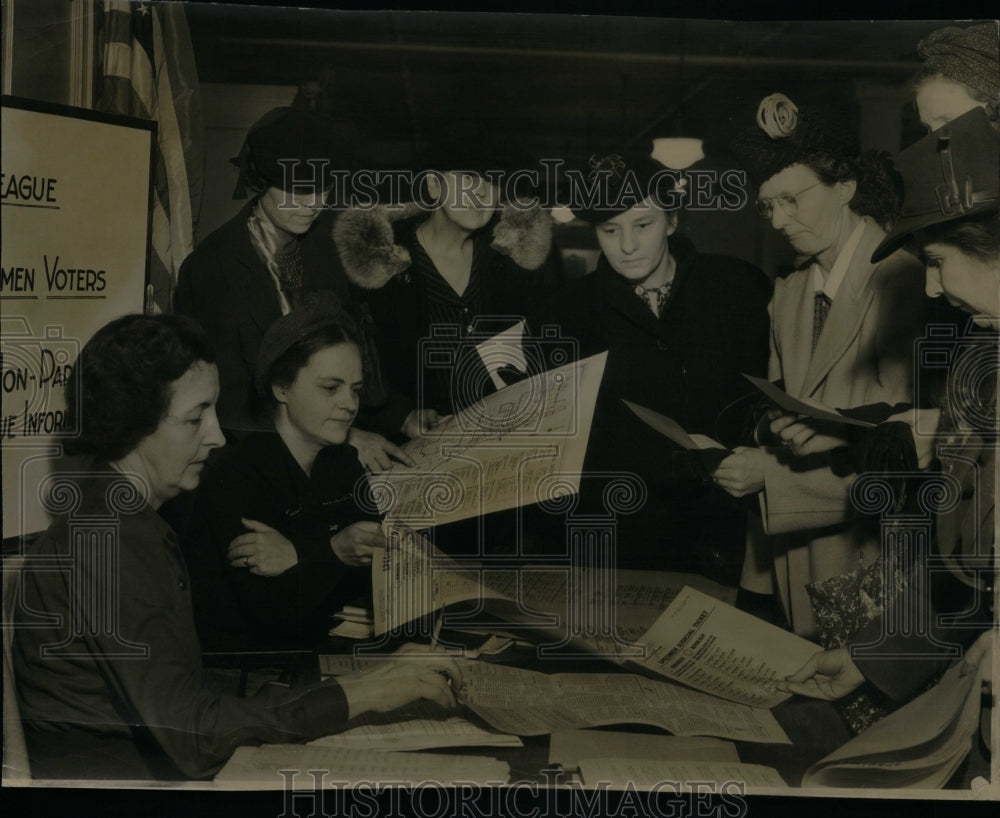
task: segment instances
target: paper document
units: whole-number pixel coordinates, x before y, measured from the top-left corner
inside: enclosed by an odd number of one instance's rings
[[[814,419],[867,428],[874,428],[876,424],[847,417],[831,407],[821,407],[793,397],[769,381],[743,373],[745,377],[779,407],[788,412],[803,415]]]
[[[788,698],[790,694],[779,692],[773,682],[797,671],[820,647],[692,588],[684,588],[640,641],[645,647],[647,655],[635,661],[643,667],[707,693],[756,707],[772,707]]]
[[[419,529],[539,502],[577,492],[598,392],[608,353],[603,353],[536,375],[501,389],[446,419],[428,433],[401,447],[416,463],[411,467],[396,463],[388,471],[368,477],[373,499],[386,518]]]
[[[528,372],[528,367],[523,348],[523,337],[525,330],[525,322],[521,320],[511,327],[478,344],[476,350],[489,374],[494,385],[498,389],[502,389],[507,385],[499,373],[499,369],[511,367],[521,372]]]
[[[962,676],[962,662],[951,667],[935,687],[884,718],[810,768],[803,777],[802,786],[905,788],[937,789],[944,786],[969,752],[979,725],[981,674],[975,671]]]
[[[697,453],[707,473],[710,474],[733,452],[712,439],[702,435],[690,435],[673,419],[635,403],[622,399],[631,411],[652,428],[685,449]]]
[[[401,751],[410,751],[434,748],[469,746],[493,746],[518,747],[524,745],[518,737],[488,730],[458,716],[453,716],[442,720],[434,719],[414,719],[383,724],[366,724],[309,742],[310,746],[349,749],[367,749]]]
[[[715,738],[670,736],[600,730],[577,729],[554,732],[550,738],[549,763],[560,766],[566,771],[579,769],[579,759],[605,757],[645,759],[663,761],[689,761],[740,762],[734,743]]]
[[[326,788],[369,783],[380,783],[413,786],[426,782],[446,786],[453,783],[468,783],[486,786],[505,784],[509,777],[509,765],[494,758],[471,756],[382,751],[369,749],[346,749],[289,744],[267,744],[255,747],[240,746],[214,779],[217,784],[234,784],[242,788],[249,784],[255,784],[262,788],[283,788],[291,784],[299,788]],[[298,771],[291,782],[289,770]]]
[[[706,735],[739,740],[773,743],[790,743],[787,736],[769,711],[724,701],[712,696],[633,674],[615,673],[600,674],[582,673],[549,674],[480,662],[463,663],[462,703],[498,730],[521,735],[535,735],[576,728],[628,723],[654,725],[679,736]]]
[[[737,783],[745,784],[747,790],[784,789],[788,786],[775,769],[766,766],[736,763],[665,761],[611,758],[593,758],[580,761],[580,777],[587,788],[607,785],[612,789],[633,788],[637,790],[655,790],[662,793],[704,791],[699,789],[708,781],[718,785]]]

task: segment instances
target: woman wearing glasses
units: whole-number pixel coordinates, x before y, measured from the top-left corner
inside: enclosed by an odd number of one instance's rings
[[[774,94],[759,104],[756,128],[742,135],[734,147],[759,189],[758,208],[765,219],[784,236],[805,263],[791,275],[777,281],[770,309],[772,322],[769,376],[791,395],[841,409],[883,403],[890,406],[912,399],[912,343],[924,327],[923,272],[917,259],[899,250],[875,265],[870,260],[899,204],[898,187],[889,161],[881,155],[859,155],[854,138],[839,122],[799,108],[784,95]],[[797,459],[781,447],[767,418],[758,429],[759,448],[739,448],[715,471],[715,481],[733,496],[758,495],[766,537],[750,537],[741,585],[744,596],[765,607],[775,590],[794,632],[826,641],[843,621],[827,622],[822,612],[849,604],[851,618],[863,608],[865,593],[859,584],[880,555],[877,531],[864,530],[858,522],[844,522],[850,476],[838,474],[828,453]]]

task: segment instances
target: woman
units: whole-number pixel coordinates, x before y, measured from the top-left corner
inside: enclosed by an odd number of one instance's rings
[[[914,81],[915,101],[921,121],[931,132],[964,113],[976,107],[984,108],[995,128],[1000,127],[1000,37],[996,22],[991,22],[966,28],[948,27],[936,30],[918,44],[918,51],[924,62]]]
[[[270,324],[302,303],[305,294],[317,291],[331,291],[361,324],[361,346],[368,372],[363,400],[365,430],[353,429],[350,442],[355,446],[364,465],[377,471],[390,466],[390,458],[406,460],[396,446],[377,433],[398,433],[400,424],[384,427],[382,411],[392,413],[393,400],[381,381],[371,322],[357,293],[337,263],[330,236],[332,217],[324,202],[334,183],[332,169],[352,166],[353,146],[341,132],[341,124],[312,112],[278,107],[264,116],[249,130],[238,158],[239,176],[235,198],[246,198],[248,188],[254,197],[237,215],[206,238],[182,264],[175,296],[175,311],[196,319],[204,328],[218,353],[220,376],[219,418],[225,433],[234,440],[267,426],[264,408],[257,402],[253,382],[259,345]]]
[[[415,181],[414,200],[403,206],[352,209],[338,216],[333,236],[344,269],[353,283],[364,290],[378,329],[380,356],[389,381],[407,399],[398,416],[416,410],[414,426],[404,424],[413,435],[429,429],[442,417],[470,404],[494,389],[474,346],[522,319],[553,275],[551,220],[546,210],[501,202],[501,191],[486,174],[514,170],[517,164],[500,145],[494,150],[480,142],[456,143],[436,147],[425,157]]]
[[[991,128],[986,113],[977,107],[903,151],[897,161],[906,189],[903,218],[872,256],[876,261],[909,240],[925,259],[927,296],[944,298],[970,315],[975,326],[966,336],[967,348],[953,350],[952,372],[970,371],[961,356],[975,356],[980,362],[975,394],[968,392],[960,379],[949,383],[946,393],[928,396],[934,406],[896,416],[896,421],[865,435],[877,439],[894,432],[890,427],[902,421],[912,459],[923,470],[935,462],[962,486],[962,501],[936,519],[936,552],[952,569],[930,575],[930,604],[918,608],[929,615],[929,633],[897,635],[882,643],[881,655],[851,655],[852,646],[877,642],[884,629],[881,619],[853,636],[847,646],[817,654],[788,680],[788,691],[818,698],[840,699],[868,680],[899,704],[923,690],[949,663],[940,645],[967,645],[978,638],[976,646],[966,654],[966,663],[976,664],[986,657],[983,667],[988,678],[996,626],[992,594],[995,578],[994,557],[995,462],[997,439],[996,390],[997,334],[1000,322],[1000,136]],[[855,454],[860,472],[871,468],[864,454],[877,446],[868,438]],[[784,433],[798,445],[810,445],[805,423]],[[969,197],[946,201],[939,194],[942,185],[959,192],[967,182]],[[941,614],[956,620],[942,626]]]
[[[588,446],[584,477],[580,503],[592,513],[604,514],[604,483],[609,473],[634,472],[646,483],[649,498],[640,510],[617,516],[619,566],[704,571],[722,580],[740,562],[746,517],[738,504],[707,483],[705,471],[672,443],[640,420],[622,402],[628,400],[673,418],[690,433],[707,435],[731,445],[743,435],[743,413],[734,409],[752,389],[740,373],[763,374],[766,368],[769,284],[760,270],[735,258],[698,252],[690,241],[677,234],[679,190],[673,187],[676,176],[649,155],[593,157],[586,182],[601,194],[594,200],[583,190],[571,192],[575,215],[592,225],[601,251],[596,270],[556,294],[539,309],[539,322],[559,324],[564,338],[576,340],[581,357],[609,351]]]
[[[734,147],[759,190],[757,209],[807,263],[776,283],[771,306],[771,354],[768,379],[781,382],[790,395],[839,408],[910,402],[912,395],[912,349],[925,324],[921,267],[915,258],[899,250],[876,265],[869,258],[885,236],[884,228],[898,207],[897,182],[884,155],[858,154],[855,139],[839,121],[798,107],[782,94],[765,98],[758,108],[757,127],[743,134]],[[750,538],[741,586],[766,598],[775,590],[794,632],[810,638],[819,634],[813,606],[829,607],[843,581],[858,583],[865,571],[873,571],[879,554],[878,533],[855,521],[844,522],[850,479],[835,469],[827,453],[799,459],[768,443],[775,441],[764,424],[758,448],[739,447],[713,474],[717,483],[735,497],[758,495],[766,535]],[[819,638],[835,641],[834,626]]]
[[[354,503],[355,484],[365,475],[353,449],[344,445],[356,414],[363,385],[362,362],[352,321],[332,301],[320,302],[298,308],[274,322],[262,340],[255,379],[262,401],[271,403],[272,430],[251,435],[221,454],[207,470],[197,495],[192,523],[183,538],[192,575],[195,616],[204,651],[306,649],[317,645],[331,627],[330,616],[346,602],[370,592],[371,549],[385,546],[377,516],[363,514]]]
[[[219,391],[216,361],[205,334],[191,321],[182,317],[129,315],[103,326],[83,348],[67,390],[70,414],[81,419],[76,448],[94,459],[87,472],[53,484],[51,503],[63,503],[62,514],[30,548],[21,580],[25,609],[49,614],[44,624],[15,630],[13,652],[16,685],[33,775],[40,778],[109,779],[200,778],[214,775],[241,743],[304,741],[341,729],[349,718],[367,710],[388,710],[424,695],[447,706],[455,702],[446,680],[423,662],[319,684],[289,688],[269,687],[253,698],[222,696],[202,685],[200,649],[191,609],[188,572],[172,531],[156,511],[166,500],[197,486],[208,454],[224,443],[214,408]],[[455,675],[456,665],[445,662],[438,667]]]

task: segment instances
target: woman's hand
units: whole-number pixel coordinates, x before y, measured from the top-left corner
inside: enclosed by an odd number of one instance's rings
[[[712,476],[716,483],[728,493],[736,498],[751,494],[755,494],[762,490],[764,485],[763,462],[764,454],[759,448],[737,447],[732,455],[723,460]]]
[[[434,409],[414,409],[407,416],[400,431],[412,440],[427,433],[452,416],[439,416]]]
[[[838,433],[843,427],[838,425],[814,420],[795,414],[782,414],[771,422],[770,431],[778,438],[779,442],[797,456],[804,456],[827,451],[848,445],[847,439]]]
[[[371,565],[375,548],[385,548],[385,538],[380,524],[373,521],[361,521],[346,528],[333,536],[330,541],[332,549],[339,560],[347,565],[361,567]]]
[[[456,692],[461,689],[463,682],[462,673],[456,659],[443,655],[438,656],[430,655],[396,656],[372,669],[342,676],[337,679],[346,697],[351,718],[368,711],[387,712],[421,698],[433,701],[447,708],[454,708],[457,704]]]
[[[352,427],[349,432],[347,442],[358,450],[358,459],[362,466],[372,473],[377,474],[390,468],[393,459],[408,466],[413,466],[414,462],[397,446],[381,435]]]
[[[839,699],[854,691],[866,680],[851,658],[847,648],[837,648],[832,650],[817,652],[795,673],[787,677],[785,681],[775,683],[779,690],[818,699],[833,700]]]
[[[297,564],[298,556],[293,544],[278,531],[261,522],[246,518],[241,518],[241,523],[251,531],[234,538],[228,547],[227,556],[233,568],[249,568],[251,573],[261,576],[272,577],[280,574]]]
[[[941,417],[941,409],[911,409],[888,417],[887,422],[897,421],[908,424],[911,428],[911,433],[916,451],[919,469],[924,470],[929,468],[935,457],[935,438]]]

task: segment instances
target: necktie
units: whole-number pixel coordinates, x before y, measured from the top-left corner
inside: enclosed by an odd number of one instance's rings
[[[634,287],[636,294],[640,296],[657,318],[659,317],[663,306],[671,290],[672,282],[668,282],[658,287],[648,288],[638,285]]]
[[[815,295],[814,308],[814,321],[812,345],[813,352],[817,345],[822,330],[830,310],[832,303],[830,298],[824,292],[817,292]]]

